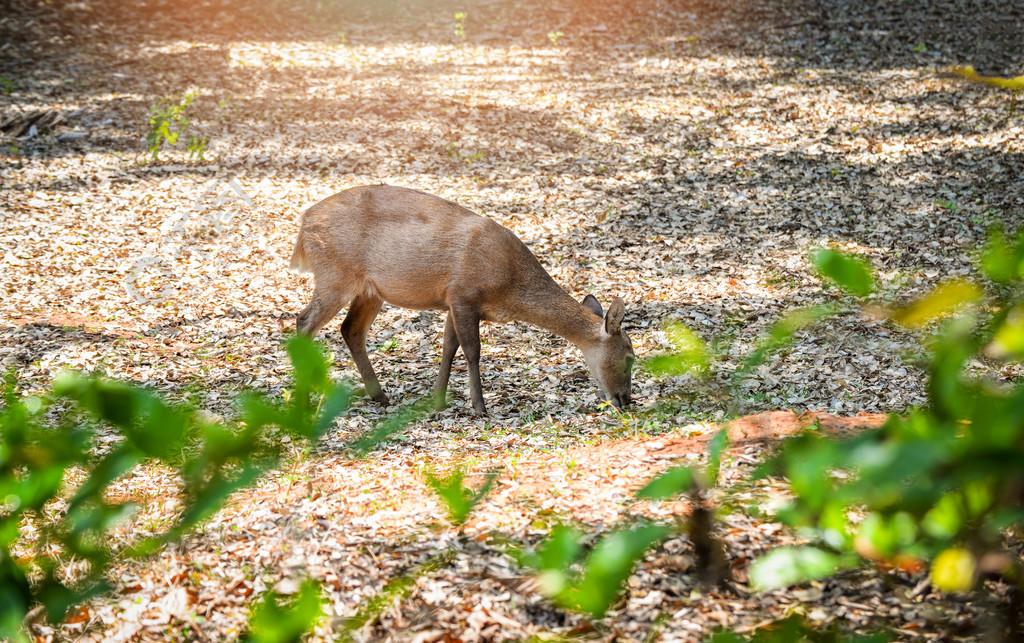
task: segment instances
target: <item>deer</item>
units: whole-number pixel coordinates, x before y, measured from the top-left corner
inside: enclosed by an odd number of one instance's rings
[[[606,314],[592,293],[579,302],[561,288],[513,231],[452,201],[411,189],[385,185],[352,187],[318,202],[303,212],[289,268],[314,275],[312,298],[296,319],[297,333],[313,336],[345,306],[349,308],[340,329],[364,384],[367,396],[384,407],[391,403],[381,387],[366,351],[367,332],[385,302],[405,309],[446,311],[440,369],[432,390],[434,406],[442,410],[447,404],[447,390],[454,357],[460,346],[468,365],[470,397],[475,413],[486,415],[479,365],[481,352],[479,326],[482,321],[499,323],[522,321],[559,335],[577,347],[608,403],[622,410],[631,404],[631,374],[636,354],[622,326],[626,308],[622,297],[614,297]]]

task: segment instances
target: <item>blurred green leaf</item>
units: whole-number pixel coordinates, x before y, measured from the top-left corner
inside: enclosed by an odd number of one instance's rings
[[[68,373],[57,378],[54,385],[55,396],[75,401],[79,405],[95,417],[118,428],[132,446],[138,450],[140,456],[156,458],[167,462],[180,458],[181,450],[187,439],[188,422],[191,415],[189,410],[169,406],[148,391],[119,382],[96,377],[88,378]]]
[[[858,527],[857,538],[864,543],[870,543],[874,555],[892,558],[898,553],[913,545],[917,541],[918,531],[916,521],[907,512],[897,512],[892,515],[882,515],[878,513],[869,513]]]
[[[208,475],[203,478],[202,482],[188,490],[188,496],[185,508],[179,519],[179,525],[175,532],[175,537],[185,532],[215,513],[232,493],[252,483],[261,475],[276,465],[277,459],[244,461],[240,466],[228,468],[226,460],[219,461],[207,469]]]
[[[827,628],[816,628],[803,621],[800,616],[794,615],[783,620],[757,626],[753,632],[746,632],[742,635],[727,631],[716,631],[707,639],[708,643],[886,643],[895,637],[883,632],[866,635],[857,635],[846,633],[835,621]]]
[[[584,537],[584,533],[575,527],[564,525],[557,525],[551,532],[548,537],[544,540],[534,556],[526,561],[529,565],[542,570],[556,570],[567,573],[570,565],[576,562],[582,551],[580,540]]]
[[[353,633],[357,632],[366,625],[375,621],[384,611],[409,594],[419,578],[430,574],[448,565],[455,556],[455,550],[451,549],[435,555],[397,577],[388,581],[381,590],[364,599],[354,615],[343,620],[341,630],[338,634],[338,641],[354,641]]]
[[[37,396],[29,396],[21,400],[28,414],[35,415],[41,412],[46,404],[43,399]]]
[[[307,580],[302,583],[297,594],[291,597],[286,597],[271,591],[265,593],[261,602],[256,605],[249,620],[249,630],[241,640],[253,643],[296,643],[302,640],[303,635],[310,631],[324,615],[323,605],[325,601],[320,584],[313,580]]]
[[[733,374],[733,380],[740,380],[755,368],[761,364],[774,352],[789,344],[793,339],[796,333],[826,317],[835,314],[836,310],[832,305],[819,305],[790,312],[775,323],[770,329],[767,335],[758,342],[756,348],[745,358],[740,366]]]
[[[693,371],[700,373],[705,371],[709,368],[711,361],[711,353],[706,343],[693,331],[681,323],[675,322],[668,325],[665,331],[673,350],[672,354],[655,356],[646,360],[646,365],[649,370],[656,375],[677,375]]]
[[[9,556],[0,551],[0,639],[8,639],[15,640],[15,636],[20,632],[22,621],[32,603],[36,600],[31,587],[22,568]]]
[[[682,493],[686,493],[692,489],[695,483],[695,478],[691,469],[686,466],[676,466],[663,472],[651,480],[635,494],[638,499],[661,500],[672,498]]]
[[[127,543],[118,553],[123,559],[150,555],[167,543],[178,539],[221,507],[228,496],[280,463],[281,443],[270,439],[266,427],[274,426],[313,440],[330,427],[334,419],[350,402],[348,388],[332,386],[327,376],[327,364],[316,345],[302,337],[287,346],[296,370],[295,385],[283,405],[252,394],[241,401],[244,424],[227,425],[198,417],[192,410],[169,405],[152,393],[136,386],[103,378],[66,374],[54,381],[54,397],[73,403],[67,422],[47,429],[35,423],[50,403],[43,397],[18,398],[9,374],[3,392],[6,403],[0,413],[0,535],[0,638],[13,635],[12,624],[21,623],[32,604],[41,604],[52,621],[59,621],[71,606],[108,589],[103,579],[112,560],[108,536],[112,527],[135,507],[129,503],[108,503],[104,499],[111,487],[136,465],[156,458],[176,468],[181,477],[185,509],[163,530]],[[39,510],[64,490],[67,469],[73,465],[82,469],[85,480],[70,488],[66,511],[55,515],[53,526],[46,529],[48,544],[76,566],[74,586],[66,584],[65,562],[55,557],[30,555],[12,559],[10,550],[27,511]],[[296,604],[284,611],[267,608],[281,627],[278,640],[297,640],[308,619],[294,617],[309,613],[309,599],[302,595]],[[79,410],[112,427],[125,438],[100,458],[93,456],[92,424],[80,422]],[[28,585],[26,569],[32,569],[34,580]]]
[[[997,226],[990,230],[988,234],[980,256],[980,267],[984,275],[996,283],[1007,284],[1024,276],[1024,229],[1019,233],[1016,242],[1012,243],[1006,236],[1002,227]]]
[[[977,392],[975,388],[966,384],[964,377],[964,367],[979,348],[974,332],[975,328],[974,318],[968,314],[952,318],[944,324],[931,346],[932,355],[927,384],[927,389],[930,402],[930,415],[918,416],[922,421],[941,422],[966,417],[977,400]]]
[[[46,617],[49,622],[55,624],[60,622],[65,616],[71,607],[88,599],[110,590],[109,585],[104,581],[99,579],[94,575],[87,577],[72,587],[67,586],[54,576],[53,570],[49,568],[45,577],[36,583],[33,590],[35,600],[45,608]]]
[[[540,544],[534,553],[517,555],[520,564],[537,570],[541,591],[563,607],[599,618],[612,606],[637,563],[648,549],[670,535],[673,531],[669,526],[640,523],[609,533],[598,542],[584,561],[579,562],[584,549],[581,543],[587,536],[575,527],[561,525],[554,528],[547,538]]]
[[[610,533],[598,543],[584,564],[582,578],[576,583],[555,596],[556,601],[567,607],[585,612],[596,618],[601,618],[614,602],[637,563],[648,549],[668,536],[672,532],[669,527],[661,525],[640,525]]]
[[[774,590],[809,581],[828,577],[832,575],[841,567],[850,564],[842,556],[813,547],[782,547],[771,551],[752,563],[749,574],[752,586],[759,591]]]
[[[85,481],[78,488],[69,503],[69,513],[73,516],[77,508],[83,503],[100,497],[105,489],[112,483],[142,460],[142,454],[129,444],[118,447],[102,458],[98,464],[93,467]]]
[[[810,252],[810,261],[821,275],[833,281],[842,288],[858,296],[866,296],[872,293],[875,287],[870,264],[862,259],[830,249],[820,249]]]
[[[996,329],[989,352],[995,356],[1004,357],[1010,356],[1019,357],[1024,356],[1024,302],[1013,307],[1007,314],[1001,325]]]
[[[709,442],[709,459],[708,464],[705,469],[706,483],[711,486],[717,485],[722,456],[729,444],[728,431],[721,428]]]
[[[319,406],[319,410],[312,424],[312,430],[309,437],[314,440],[320,438],[326,431],[332,427],[336,418],[351,405],[352,395],[351,389],[346,386],[337,386],[329,389],[324,395]]]
[[[306,334],[295,334],[287,341],[286,346],[294,371],[295,386],[297,391],[308,391],[323,390],[329,385],[328,374],[328,366],[325,357],[319,344]]]
[[[428,397],[404,408],[388,417],[371,430],[365,432],[346,445],[353,457],[361,457],[382,443],[400,432],[414,422],[434,409],[432,399]]]
[[[964,517],[961,510],[961,500],[958,493],[948,493],[941,498],[925,515],[922,520],[922,528],[932,537],[942,540],[949,540],[955,537],[964,524]]]
[[[284,404],[268,400],[261,395],[251,394],[241,396],[242,419],[248,427],[258,430],[267,426],[277,426],[294,436],[309,440],[317,440],[331,427],[339,414],[349,407],[352,398],[350,386],[344,385],[333,385],[328,376],[328,362],[320,345],[306,335],[294,335],[286,345],[295,372],[293,389],[287,394]]]

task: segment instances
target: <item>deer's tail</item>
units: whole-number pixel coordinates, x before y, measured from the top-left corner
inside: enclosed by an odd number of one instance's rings
[[[300,232],[297,238],[290,262],[290,269],[297,272],[302,273],[311,272],[311,267],[308,263],[302,243],[302,236]]]

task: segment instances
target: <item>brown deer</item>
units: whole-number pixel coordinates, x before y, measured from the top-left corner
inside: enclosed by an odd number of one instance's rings
[[[623,300],[616,296],[605,315],[594,295],[587,295],[580,304],[558,286],[527,247],[511,230],[449,201],[414,190],[382,185],[350,188],[315,204],[304,212],[291,261],[291,269],[313,273],[315,285],[311,301],[297,318],[297,331],[312,335],[347,305],[349,310],[340,329],[369,395],[376,403],[388,404],[366,352],[366,332],[385,301],[404,308],[446,310],[442,360],[433,392],[437,408],[443,408],[453,359],[460,345],[468,363],[471,401],[476,412],[486,414],[479,371],[480,346],[479,322],[526,321],[563,337],[578,347],[607,400],[619,409],[630,405],[631,370],[635,357],[629,338],[621,327],[625,311]]]

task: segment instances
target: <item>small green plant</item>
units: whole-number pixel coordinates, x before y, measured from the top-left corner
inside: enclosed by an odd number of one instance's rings
[[[4,77],[0,76],[0,91],[5,95],[9,95],[13,91],[14,87],[14,82]]]
[[[240,639],[247,643],[298,643],[306,633],[310,631],[324,615],[323,605],[325,601],[320,584],[313,580],[307,580],[302,583],[297,594],[289,598],[272,591],[267,591],[253,610],[249,620],[249,631]]]
[[[208,141],[208,137],[204,136],[190,135],[187,144],[186,149],[190,158],[197,158],[201,160],[203,159],[206,145]]]
[[[456,12],[454,15],[454,21],[453,28],[455,37],[460,40],[464,41],[466,38],[465,25],[465,21],[467,17],[467,12]]]
[[[208,139],[207,137],[188,131],[191,124],[187,113],[198,94],[198,90],[183,94],[180,98],[165,99],[158,104],[150,107],[149,130],[146,136],[146,142],[153,161],[159,160],[159,153],[164,145],[175,146],[183,134],[187,134],[186,148],[190,158],[202,159]]]
[[[483,483],[478,489],[474,490],[463,485],[467,470],[464,465],[458,465],[447,476],[436,474],[429,469],[424,472],[425,479],[432,490],[442,501],[451,523],[458,527],[462,527],[475,507],[489,494],[495,483],[499,474],[498,470],[492,470],[487,474]]]
[[[387,353],[395,349],[398,345],[398,339],[395,337],[391,337],[379,345],[375,350],[382,352]]]
[[[565,34],[561,31],[555,30],[557,31],[552,31],[548,32],[547,36],[552,45],[557,47],[558,41]]]

